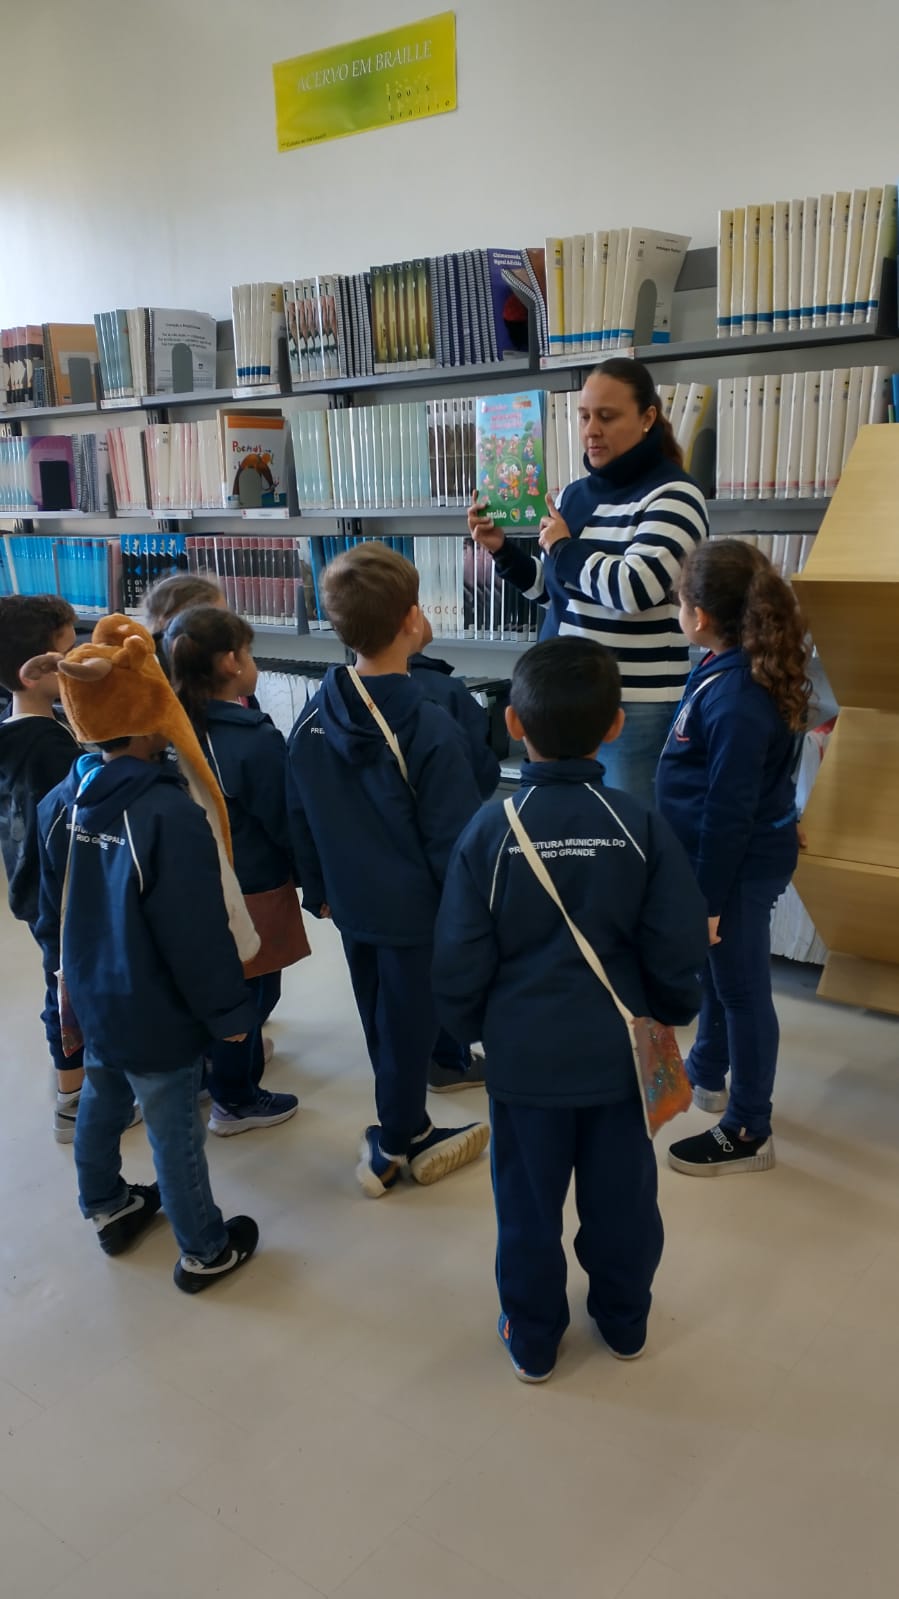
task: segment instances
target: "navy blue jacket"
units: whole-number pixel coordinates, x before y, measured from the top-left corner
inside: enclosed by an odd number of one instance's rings
[[[301,715],[289,740],[287,798],[292,844],[303,893],[303,906],[316,916],[326,903],[339,930],[364,942],[397,946],[430,944],[445,870],[456,840],[480,803],[463,734],[443,709],[425,699],[411,677],[395,674],[364,678],[365,687],[396,734],[407,765],[408,786],[380,730],[353,685],[344,666],[328,671],[317,694]]]
[[[210,1041],[246,1031],[255,1025],[256,1013],[227,920],[215,843],[204,813],[191,799],[178,772],[168,763],[144,762],[125,755],[103,765],[98,755],[81,756],[67,779],[48,794],[39,807],[41,890],[37,932],[48,978],[59,968],[60,907],[69,843],[69,824],[77,798],[77,832],[72,854],[63,950],[66,985],[92,1061],[141,1073],[185,1067],[202,1053]]]
[[[796,867],[798,848],[793,773],[797,736],[788,728],[769,692],[752,679],[749,659],[740,648],[717,655],[706,656],[693,671],[661,757],[656,780],[657,803],[686,850],[707,901],[709,916],[719,916],[737,880],[789,879]]]
[[[462,680],[452,676],[453,666],[448,662],[419,653],[409,659],[409,668],[413,679],[420,687],[424,697],[443,707],[459,725],[466,737],[476,782],[482,799],[489,799],[494,793],[500,780],[500,764],[490,745],[489,718]]]
[[[285,801],[286,745],[283,735],[266,713],[231,702],[212,700],[207,705],[207,727],[204,742],[206,755],[226,800],[232,836],[235,873],[243,893],[251,894],[273,889],[293,880],[294,872]]]
[[[54,717],[29,715],[4,719],[0,724],[0,847],[7,875],[10,910],[17,918],[33,925],[38,913],[40,875],[37,814],[39,802],[67,775],[80,752],[80,746],[68,728]]]
[[[561,915],[523,857],[500,806],[485,807],[464,831],[450,864],[437,923],[432,986],[441,1022],[459,1040],[485,1042],[488,1093],[503,1102],[545,1106],[586,1106],[618,1102],[636,1095],[636,1076],[628,1031],[608,993],[583,959]],[[707,955],[706,909],[684,854],[664,820],[622,792],[602,788],[602,768],[589,759],[525,763],[516,808],[555,883],[568,913],[598,952],[620,999],[635,1013],[676,1025],[688,1024],[700,1006],[700,971]]]

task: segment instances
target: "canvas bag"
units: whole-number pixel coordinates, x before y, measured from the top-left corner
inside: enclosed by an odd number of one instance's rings
[[[599,955],[569,915],[546,867],[519,817],[511,796],[504,801],[505,813],[527,863],[541,886],[557,906],[584,960],[609,994],[628,1029],[647,1132],[651,1139],[661,1126],[688,1108],[692,1102],[692,1091],[673,1029],[647,1017],[636,1017],[620,1000],[607,975]]]

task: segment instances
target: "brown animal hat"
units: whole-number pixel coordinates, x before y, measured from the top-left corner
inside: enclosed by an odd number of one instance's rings
[[[62,704],[71,727],[80,741],[91,743],[156,734],[163,735],[173,748],[193,799],[205,812],[218,848],[222,886],[231,928],[241,958],[245,963],[257,953],[260,942],[233,874],[230,828],[223,795],[205,758],[189,720],[159,664],[152,635],[136,620],[114,613],[97,621],[91,642],[77,646],[63,658],[53,655],[36,658],[22,668],[23,680],[47,670],[57,671]]]

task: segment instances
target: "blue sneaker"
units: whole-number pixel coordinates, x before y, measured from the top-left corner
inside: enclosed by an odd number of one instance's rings
[[[489,1125],[481,1123],[473,1123],[457,1128],[436,1128],[429,1124],[425,1131],[412,1140],[407,1156],[409,1173],[416,1182],[422,1185],[429,1185],[476,1159],[488,1145],[490,1134]]]
[[[511,1324],[505,1313],[501,1312],[499,1317],[497,1330],[500,1340],[507,1351],[516,1377],[523,1383],[535,1385],[544,1383],[552,1376],[555,1369],[554,1365],[542,1374],[527,1372],[515,1359],[511,1351]]]
[[[397,1184],[405,1162],[403,1158],[386,1154],[382,1151],[379,1141],[381,1130],[380,1125],[374,1124],[365,1129],[360,1145],[360,1160],[356,1170],[357,1180],[368,1197],[376,1198],[381,1197]]]
[[[245,1105],[227,1110],[213,1102],[208,1125],[210,1131],[219,1136],[230,1136],[258,1128],[264,1128],[280,1124],[293,1117],[298,1109],[298,1099],[294,1095],[270,1093],[261,1089],[257,1089],[254,1099]]]

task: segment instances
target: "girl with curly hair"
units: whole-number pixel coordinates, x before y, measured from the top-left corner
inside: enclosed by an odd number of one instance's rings
[[[775,1164],[770,1105],[780,1037],[770,977],[770,913],[795,871],[798,847],[794,773],[798,739],[805,725],[810,693],[806,631],[793,592],[758,549],[735,539],[702,544],[687,559],[679,582],[680,624],[687,639],[707,651],[691,675],[662,754],[657,775],[657,803],[687,851],[708,904],[710,949],[703,980],[703,999],[697,1037],[687,1063],[697,1107],[722,1118],[711,1131],[673,1144],[668,1157],[675,1170],[698,1176],[769,1169]]]

